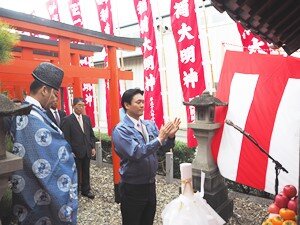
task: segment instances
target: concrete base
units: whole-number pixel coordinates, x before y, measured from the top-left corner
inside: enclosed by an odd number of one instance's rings
[[[8,152],[6,152],[6,156],[8,156],[4,159],[0,160],[0,201],[2,197],[8,186],[8,179],[12,172],[19,170],[23,168],[23,160],[22,158]]]
[[[233,202],[232,200],[228,198],[228,190],[225,184],[224,178],[220,174],[218,169],[213,170],[215,171],[208,171],[210,172],[205,171],[205,179],[204,188],[205,192],[204,198],[211,207],[227,222],[233,214]],[[193,174],[193,186],[195,190],[200,190],[201,186],[201,170],[195,169],[193,168],[192,172]]]
[[[23,159],[9,152],[6,152],[6,158],[0,160],[0,201],[2,197],[8,186],[8,180],[12,172],[19,170],[23,168]],[[1,219],[0,221],[0,225],[1,225]]]

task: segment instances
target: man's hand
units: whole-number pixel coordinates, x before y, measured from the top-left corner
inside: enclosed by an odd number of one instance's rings
[[[174,138],[176,133],[179,129],[179,126],[181,122],[179,118],[175,118],[173,122],[172,121],[173,127],[171,131],[170,130],[168,137],[170,138]]]
[[[160,143],[163,143],[164,140],[168,138],[169,134],[173,128],[173,126],[174,126],[172,122],[167,122],[169,123],[164,124],[160,129],[159,133],[158,138],[160,141]]]
[[[93,157],[96,155],[96,151],[93,147],[91,154],[92,158]]]

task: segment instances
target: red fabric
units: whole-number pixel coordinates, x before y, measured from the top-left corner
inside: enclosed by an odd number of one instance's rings
[[[66,87],[62,87],[61,90],[62,88],[63,96],[63,103],[64,101],[63,109],[66,113],[66,115],[70,115],[71,113],[70,106],[69,108],[69,103],[68,88]]]
[[[94,105],[94,97],[93,88],[92,84],[88,83],[84,83],[82,86],[82,96],[85,101],[86,105],[85,107],[86,115],[90,116],[91,123],[94,128],[95,125],[95,121],[94,110],[95,112]],[[83,28],[83,23],[81,13],[80,4],[80,0],[70,0],[69,3],[69,8],[70,12],[74,25],[75,26]],[[80,60],[80,65],[83,66],[89,66],[89,59],[90,58],[86,57],[84,59]],[[79,96],[74,96],[77,97]]]
[[[178,62],[179,66],[180,78],[184,101],[188,102],[195,97],[202,93],[205,89],[204,71],[203,71],[201,50],[199,36],[197,21],[195,10],[195,6],[194,1],[190,1],[186,2],[176,0],[172,0],[170,12],[172,29],[175,40],[176,45],[178,54]],[[197,141],[191,128],[188,128],[187,135],[187,142],[189,147],[197,147]],[[187,118],[187,122],[190,123],[194,122],[195,118],[195,110],[193,106],[186,106]]]
[[[225,57],[218,87],[216,97],[225,102],[230,102],[230,92],[232,85],[233,78],[236,73],[242,73],[249,77],[254,76],[258,77],[249,110],[247,113],[245,126],[241,128],[254,137],[259,145],[268,152],[275,148],[277,145],[271,145],[273,139],[273,143],[281,143],[281,140],[274,142],[275,135],[286,129],[288,131],[291,127],[285,127],[288,123],[282,123],[281,127],[278,125],[279,110],[290,110],[293,114],[299,115],[299,109],[295,108],[288,109],[281,107],[283,95],[287,88],[287,83],[292,81],[299,86],[300,72],[300,60],[292,57],[287,57],[257,54],[251,54],[239,52],[233,52],[227,51]],[[223,125],[217,130],[212,143],[212,151],[214,158],[218,163],[219,168],[232,167],[237,167],[237,174],[233,178],[236,182],[273,193],[272,189],[265,187],[271,182],[273,182],[273,178],[268,177],[267,169],[268,165],[271,169],[268,173],[273,174],[272,164],[264,154],[249,140],[243,136],[242,138],[240,150],[236,152],[238,160],[237,162],[228,161],[226,165],[220,164],[221,160],[219,155],[222,150],[220,146],[225,137],[226,133]],[[288,153],[289,148],[286,149],[282,149],[269,153],[278,156],[274,158],[280,161],[285,168],[293,165],[300,153],[293,155]],[[240,111],[231,111],[230,118],[228,116],[230,108],[222,107],[216,107],[215,122],[224,124],[225,118],[234,121],[234,117],[238,118]],[[298,168],[290,168],[289,174],[281,174],[280,181],[281,185],[286,184],[293,184],[297,187],[298,178],[294,179],[293,176],[298,177],[294,173],[299,171]],[[290,98],[285,102],[289,101],[292,106],[297,105],[297,97],[295,92],[294,100]],[[219,169],[224,177],[232,179],[232,174],[228,174],[225,170]],[[232,138],[226,142],[232,146],[236,146]],[[291,133],[290,138],[295,137],[295,133]],[[289,120],[283,116],[283,121]],[[242,93],[248,90],[240,90]],[[239,100],[243,105],[243,99]],[[232,159],[235,156],[231,155]]]
[[[99,20],[100,25],[101,29],[102,32],[108,34],[113,34],[113,25],[111,8],[111,4],[110,0],[101,1],[97,0],[95,0],[95,4],[96,3]]]
[[[57,0],[48,0],[46,3],[47,9],[51,20],[57,21],[61,21],[60,20],[58,5]],[[63,97],[63,101],[64,103],[63,108],[67,115],[70,115],[71,111],[69,104],[69,97],[67,87],[62,87]],[[50,39],[54,39],[53,37],[51,38],[50,36]]]
[[[254,35],[250,30],[245,30],[243,26],[239,23],[237,23],[238,30],[241,36],[242,44],[244,48],[242,49],[245,51],[250,53],[250,54],[254,53],[269,54],[270,52],[269,46],[268,46],[267,42],[262,40],[259,36]]]
[[[97,8],[98,15],[101,31],[107,34],[113,34],[113,23],[112,18],[111,5],[110,0],[103,1],[95,0],[95,1]],[[106,99],[106,111],[107,119],[108,135],[111,135],[112,129],[111,122],[110,124],[111,118],[111,111],[110,103],[109,98],[110,100],[109,87],[109,80],[105,79]],[[107,55],[106,55],[104,60],[106,64],[107,62]],[[107,48],[104,48],[103,51],[107,52]],[[118,99],[121,99],[120,95]],[[120,90],[120,86],[119,84],[119,88]]]
[[[156,40],[151,7],[150,0],[138,1],[140,0],[134,0],[135,9],[140,27],[141,36],[144,40],[144,44],[142,48],[143,53],[144,69],[144,95],[145,101],[144,114],[144,118],[147,119],[153,120],[159,128],[164,124],[163,111],[162,97],[161,92],[161,85],[158,58],[156,47]]]

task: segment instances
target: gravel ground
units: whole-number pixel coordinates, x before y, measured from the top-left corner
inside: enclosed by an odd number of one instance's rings
[[[121,215],[119,207],[119,204],[115,203],[114,201],[113,174],[111,166],[99,168],[94,165],[91,165],[91,185],[96,196],[94,200],[79,196],[80,206],[79,204],[78,225],[121,225]],[[249,225],[253,224],[257,225],[261,224],[264,218],[267,217],[267,207],[271,202],[271,200],[238,193],[229,190],[229,196],[234,202],[234,211],[233,216],[226,225],[235,225],[244,224]],[[156,225],[162,225],[161,213],[165,205],[174,199],[178,197],[179,186],[180,182],[176,179],[173,184],[167,184],[163,176],[157,176],[157,211],[154,223]]]

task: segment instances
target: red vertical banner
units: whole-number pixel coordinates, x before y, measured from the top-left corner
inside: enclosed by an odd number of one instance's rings
[[[94,96],[93,85],[89,83],[84,83],[82,86],[82,96],[85,101],[86,105],[85,110],[86,110],[86,114],[89,116],[93,127],[95,126],[94,105]],[[83,22],[81,14],[80,4],[80,0],[70,0],[69,3],[69,8],[70,12],[73,22],[74,26],[80,27],[83,28]],[[81,60],[80,61],[80,65],[83,66],[89,66],[89,60],[91,60],[87,57],[85,57]]]
[[[202,64],[202,59],[198,28],[196,15],[195,10],[195,5],[194,0],[190,1],[181,0],[171,0],[171,7],[170,12],[172,29],[175,40],[177,50],[178,54],[178,61],[181,85],[182,88],[184,101],[189,101],[203,92],[205,88],[204,72]],[[187,143],[189,147],[197,147],[197,141],[191,128],[188,128],[187,135]],[[187,117],[187,122],[189,123],[194,122],[195,118],[195,111],[194,107],[186,107]]]
[[[135,8],[140,28],[140,36],[144,39],[144,43],[142,48],[144,65],[144,93],[145,103],[144,114],[144,118],[153,120],[159,128],[163,125],[164,121],[163,115],[163,108],[161,90],[161,85],[159,68],[158,57],[156,46],[155,29],[154,31],[152,12],[150,0],[134,0]]]
[[[58,4],[57,0],[48,0],[46,3],[47,9],[51,20],[57,21],[60,22],[59,10],[58,9]]]
[[[96,3],[99,20],[100,27],[102,32],[108,34],[113,34],[113,25],[111,9],[111,5],[110,0],[95,0],[95,4]]]
[[[95,0],[96,6],[97,6],[97,10],[101,31],[107,34],[113,34],[113,25],[111,9],[111,5],[110,0]],[[109,98],[109,80],[105,79],[106,99],[106,109],[107,121],[108,135],[111,135],[112,129],[110,121],[111,119],[110,105]],[[105,64],[107,64],[107,56],[106,51],[107,53],[107,48],[102,49],[105,53]]]
[[[46,3],[47,9],[51,20],[57,21],[60,22],[60,18],[59,13],[58,4],[57,0],[48,0]],[[69,115],[71,111],[69,105],[69,100],[68,91],[67,87],[62,87],[61,89],[63,93],[63,103],[64,101],[63,110],[67,113],[65,114]]]
[[[243,47],[243,51],[249,52],[250,54],[254,53],[267,54],[271,53],[268,45],[267,42],[263,41],[259,36],[255,36],[251,31],[252,30],[247,30],[238,22],[237,24],[238,30],[241,36],[241,39]]]

